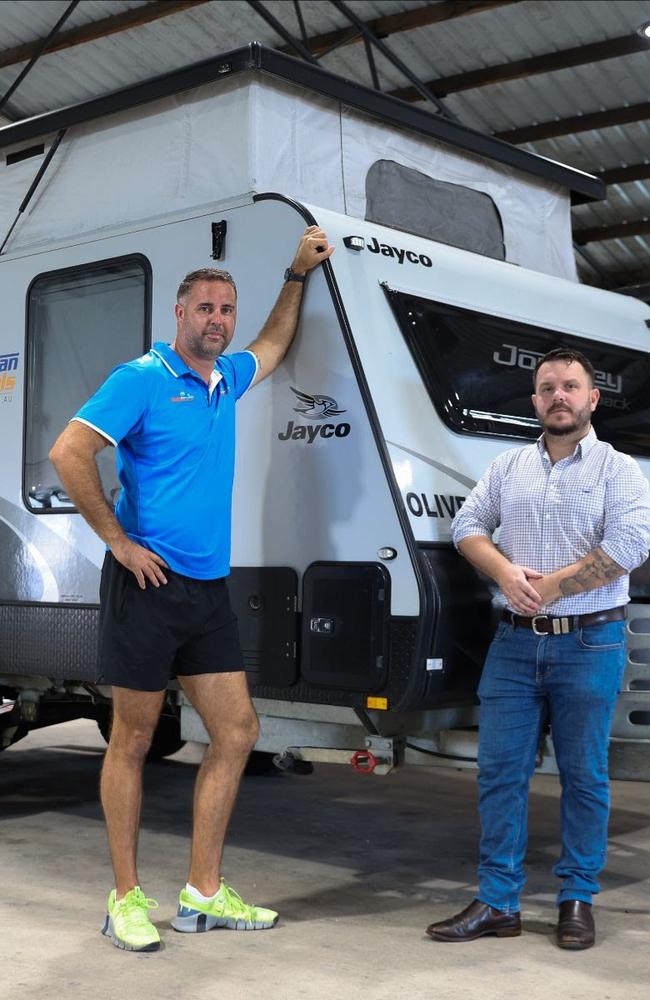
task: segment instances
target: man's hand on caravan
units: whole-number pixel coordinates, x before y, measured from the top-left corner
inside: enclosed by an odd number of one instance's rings
[[[334,246],[330,245],[324,231],[319,226],[309,226],[301,238],[292,263],[291,268],[294,273],[302,274],[312,269],[330,257],[334,251]]]

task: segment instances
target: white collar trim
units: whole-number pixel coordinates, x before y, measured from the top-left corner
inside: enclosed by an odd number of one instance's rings
[[[210,379],[208,385],[209,398],[211,398],[213,392],[216,387],[219,383],[223,377],[222,373],[215,369],[211,372]]]

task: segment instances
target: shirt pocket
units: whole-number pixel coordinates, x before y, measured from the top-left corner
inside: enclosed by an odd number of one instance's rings
[[[557,495],[555,508],[560,527],[565,535],[567,543],[577,545],[577,551],[584,555],[602,541],[605,523],[605,483],[581,484],[580,481],[564,485]]]

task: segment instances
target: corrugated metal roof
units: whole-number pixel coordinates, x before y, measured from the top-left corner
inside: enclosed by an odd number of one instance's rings
[[[281,48],[285,43],[245,0],[212,0],[148,23],[44,55],[17,90],[11,104],[22,118],[103,94],[257,40]],[[423,81],[518,60],[632,34],[640,24],[650,20],[650,0],[543,0],[508,3],[483,11],[388,35],[383,43]],[[450,94],[443,103],[464,124],[490,133],[649,101],[650,50],[643,52]],[[650,159],[650,122],[644,121],[542,140],[521,147],[590,172]],[[1,51],[44,37],[67,7],[67,0],[3,0]],[[613,185],[606,202],[575,208],[575,227],[604,225],[650,216],[650,181]],[[650,265],[650,237],[627,238],[587,244],[586,253],[602,269],[631,272]],[[321,66],[371,87],[373,81],[362,44],[345,45],[322,58]],[[62,31],[139,8],[151,9],[150,3],[85,0],[77,5]],[[345,16],[327,0],[302,0],[301,8],[309,37],[348,26]],[[392,14],[437,6],[413,0],[404,2],[349,0],[348,7],[365,22]],[[301,32],[294,5],[287,0],[265,0],[264,7],[298,39]],[[403,74],[378,52],[374,54],[382,89],[389,90],[409,85]],[[0,67],[0,96],[5,92],[25,64]]]
[[[102,94],[209,57],[255,40],[271,45],[284,44],[273,29],[243,0],[213,0],[149,23],[57,52],[45,53],[21,85],[15,102],[25,117]],[[6,0],[2,6],[3,32],[6,20],[11,29],[3,39],[2,49],[45,36],[68,5],[64,2],[13,2]],[[309,32],[315,34],[346,26],[346,19],[326,0],[318,0],[305,5]],[[63,30],[137,7],[148,7],[148,3],[128,3],[80,3]],[[417,2],[350,3],[349,7],[365,17],[381,16],[423,6]],[[265,8],[299,38],[299,28],[293,5],[284,0],[267,0]],[[0,94],[10,85],[21,67],[0,68]]]
[[[1,8],[2,36],[2,50],[12,48],[17,45],[34,41],[47,35],[53,26],[70,4],[66,0],[20,0],[20,2],[3,2]],[[111,15],[120,13],[133,8],[146,6],[147,0],[135,0],[131,2],[112,2],[112,0],[93,0],[89,3],[79,3],[66,22],[66,30],[78,27]]]

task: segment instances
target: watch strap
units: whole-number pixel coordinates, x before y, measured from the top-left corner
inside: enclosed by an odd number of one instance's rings
[[[284,281],[294,281],[300,283],[305,283],[306,278],[306,274],[299,274],[293,271],[291,267],[288,267],[284,273]]]

